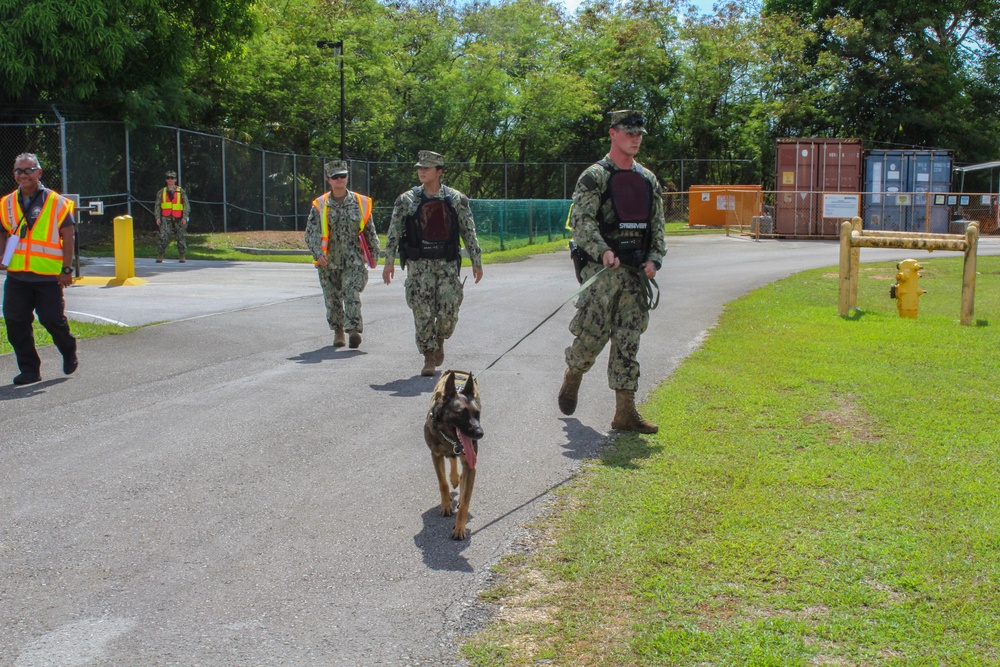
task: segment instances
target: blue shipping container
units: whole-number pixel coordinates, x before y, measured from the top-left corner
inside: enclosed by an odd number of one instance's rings
[[[907,150],[870,150],[865,153],[864,188],[864,228],[876,230],[948,233],[948,208],[944,205],[935,205],[933,196],[927,193],[950,193],[953,158],[953,151]]]

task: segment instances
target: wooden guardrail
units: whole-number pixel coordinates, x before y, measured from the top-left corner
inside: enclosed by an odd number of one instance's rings
[[[964,235],[862,230],[862,218],[856,216],[850,221],[843,221],[840,228],[840,269],[838,297],[838,308],[840,317],[848,317],[851,308],[856,307],[860,251],[860,247],[917,249],[930,251],[939,250],[959,251],[964,253],[964,261],[960,321],[962,325],[973,325],[976,267],[979,232],[977,223],[970,223]]]

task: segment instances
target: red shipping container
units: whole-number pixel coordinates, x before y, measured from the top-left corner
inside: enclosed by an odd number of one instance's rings
[[[862,141],[858,139],[783,138],[777,140],[776,167],[775,232],[783,236],[838,237],[841,217],[824,217],[824,193],[858,193],[859,205],[862,182]]]

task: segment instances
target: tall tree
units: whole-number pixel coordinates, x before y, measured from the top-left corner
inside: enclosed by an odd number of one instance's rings
[[[135,122],[184,121],[208,101],[187,84],[197,68],[210,69],[229,57],[255,29],[249,0],[36,0],[31,2],[0,0],[0,20],[5,27],[5,36],[0,42],[0,103],[83,103],[102,116]]]
[[[815,54],[830,53],[849,61],[850,67],[840,84],[841,94],[834,113],[843,118],[844,126],[861,137],[877,141],[921,146],[954,147],[965,158],[994,157],[999,146],[996,116],[992,111],[1000,100],[1000,81],[996,79],[998,50],[1000,46],[1000,3],[995,0],[916,0],[890,3],[861,0],[768,0],[765,8],[768,13],[794,13],[813,23],[820,41]],[[844,38],[829,31],[828,23],[840,16],[859,21],[864,28]]]

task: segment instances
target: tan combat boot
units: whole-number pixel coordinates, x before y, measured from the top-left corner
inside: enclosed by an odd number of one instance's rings
[[[435,351],[428,351],[424,353],[424,364],[420,374],[427,377],[434,375],[436,366],[435,361]]]
[[[180,263],[184,263],[186,262],[185,255],[183,252],[180,252],[179,255],[179,261]]]
[[[338,326],[335,330],[334,341],[334,347],[344,347],[346,344],[345,332],[343,327]]]
[[[156,262],[157,263],[162,263],[163,261],[163,253],[157,253]]]
[[[434,354],[435,354],[435,365],[440,367],[443,363],[444,359],[444,338],[437,338],[438,347]]]
[[[352,349],[357,349],[360,345],[362,341],[361,335],[358,331],[354,330],[349,332],[349,347]]]
[[[575,411],[578,400],[578,393],[583,374],[567,368],[564,374],[563,382],[558,395],[558,403],[560,411],[566,415],[572,415]]]
[[[618,389],[616,393],[616,412],[612,421],[612,429],[650,434],[658,433],[658,426],[643,419],[636,409],[634,398],[635,391]]]

